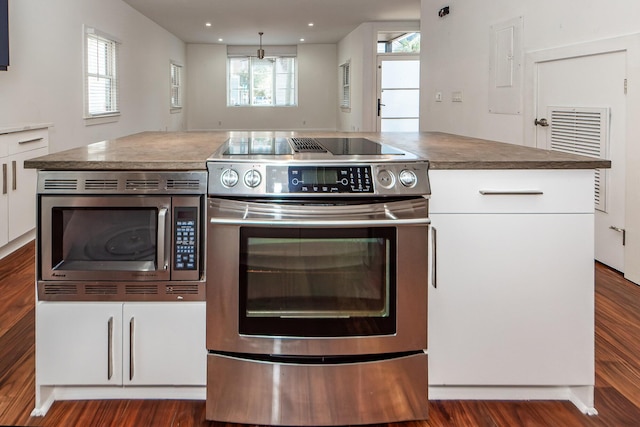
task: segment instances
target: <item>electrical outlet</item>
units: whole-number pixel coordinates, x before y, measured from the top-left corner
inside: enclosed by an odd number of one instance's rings
[[[456,91],[452,92],[452,99],[451,97],[452,102],[463,102],[463,95],[462,91]]]

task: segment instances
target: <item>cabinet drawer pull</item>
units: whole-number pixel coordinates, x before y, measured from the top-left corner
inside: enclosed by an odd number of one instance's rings
[[[12,190],[17,190],[17,165],[15,160],[13,161],[12,162]]]
[[[480,195],[490,195],[488,196],[495,195],[544,195],[543,191],[537,190],[479,190]]]
[[[107,359],[108,364],[107,368],[108,372],[108,380],[111,380],[113,373],[113,317],[110,317],[108,321],[108,346],[107,350],[108,354],[108,361]]]
[[[7,165],[6,163],[2,165],[2,194],[7,194]]]
[[[18,142],[19,145],[28,144],[30,143],[42,141],[45,138],[41,137],[38,137],[40,138],[35,138],[27,140],[21,141]]]
[[[129,381],[133,380],[134,374],[134,335],[135,329],[134,318],[132,317],[130,321],[129,328],[130,329],[129,338]]]
[[[432,254],[431,252],[432,260],[431,280],[433,288],[437,288],[437,231],[435,227],[431,227],[432,233]]]

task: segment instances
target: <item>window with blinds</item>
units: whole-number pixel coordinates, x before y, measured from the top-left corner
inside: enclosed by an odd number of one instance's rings
[[[605,159],[608,157],[609,132],[609,118],[610,114],[608,108],[582,108],[549,106],[547,112],[550,119],[550,131],[548,135],[548,143],[551,150]],[[606,170],[596,169],[595,174],[595,186],[594,191],[595,209],[606,212]]]
[[[341,90],[342,88],[340,107],[344,109],[350,109],[350,61],[348,61],[340,66],[341,72]]]
[[[85,118],[92,118],[119,114],[118,95],[118,56],[119,42],[111,37],[101,33],[92,28],[85,28]]]
[[[171,62],[170,67],[171,85],[170,92],[170,108],[175,110],[182,108],[182,66],[176,63]]]

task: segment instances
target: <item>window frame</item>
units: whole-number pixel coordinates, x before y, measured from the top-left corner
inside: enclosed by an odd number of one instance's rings
[[[228,55],[227,60],[227,107],[266,107],[277,108],[298,107],[299,103],[298,94],[298,60],[297,55],[279,55],[265,56],[263,60],[251,55]],[[272,93],[271,102],[267,104],[258,104],[254,102],[256,88],[254,84],[255,75],[254,73],[255,61],[264,61],[269,60],[273,61],[273,66],[271,71],[272,87]],[[231,94],[233,89],[231,85],[232,77],[232,60],[244,60],[248,61],[248,74],[247,78],[248,86],[246,90],[248,93],[248,103],[232,103],[232,98]],[[291,91],[293,95],[293,102],[288,104],[276,104],[276,92],[279,90],[277,84],[278,80],[277,76],[283,73],[278,73],[276,67],[276,62],[280,59],[292,59],[293,75],[293,85],[285,88],[285,90]]]
[[[173,112],[181,111],[183,107],[184,90],[183,89],[183,65],[176,61],[170,61],[170,110]],[[174,79],[174,70],[178,76]]]
[[[341,110],[346,111],[350,111],[351,107],[351,60],[349,60],[344,63],[340,65],[341,92],[340,99],[340,106]]]
[[[119,54],[121,42],[116,38],[106,33],[100,31],[92,27],[85,26],[83,33],[84,50],[83,73],[84,99],[84,119],[91,121],[98,119],[106,119],[109,121],[117,120],[117,117],[121,114],[120,109],[119,58]],[[91,111],[90,79],[94,78],[107,81],[108,88],[101,95],[106,99],[111,106],[103,111]],[[108,51],[105,63],[107,70],[102,71],[93,72],[89,69],[91,56],[89,51],[92,40],[106,44]]]

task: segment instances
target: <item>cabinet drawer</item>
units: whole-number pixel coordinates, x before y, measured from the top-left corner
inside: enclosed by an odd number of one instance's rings
[[[11,155],[29,151],[48,146],[48,134],[47,129],[34,129],[36,130],[31,130],[9,133],[0,135],[0,145],[4,146],[0,149],[0,153],[6,150],[6,155]]]
[[[433,213],[594,213],[594,170],[431,170],[429,174],[432,192],[429,209]]]

